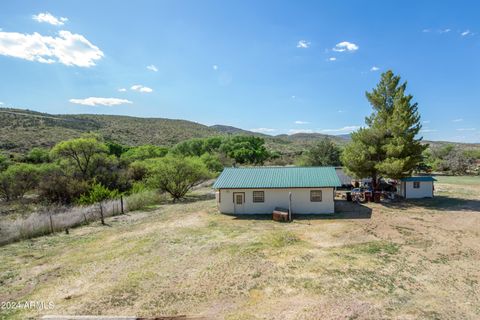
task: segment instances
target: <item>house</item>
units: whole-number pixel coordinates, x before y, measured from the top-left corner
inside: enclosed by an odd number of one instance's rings
[[[434,182],[436,179],[430,176],[416,176],[400,179],[400,180],[397,186],[397,194],[402,197],[406,199],[419,198],[432,198],[434,195]]]
[[[230,214],[270,214],[277,208],[290,208],[290,212],[294,214],[329,214],[334,213],[334,197],[335,187],[342,186],[334,167],[251,167],[247,168],[225,168],[213,186],[216,191],[216,199],[219,212]]]

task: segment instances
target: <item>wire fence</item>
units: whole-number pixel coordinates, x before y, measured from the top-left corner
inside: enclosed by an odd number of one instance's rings
[[[24,218],[18,218],[14,220],[0,222],[0,245],[24,239],[27,239],[62,231],[68,232],[69,228],[88,224],[94,221],[104,220],[104,218],[121,214],[129,211],[129,198],[121,198],[102,202],[97,204],[87,206],[67,207],[51,207],[41,211],[35,212]]]

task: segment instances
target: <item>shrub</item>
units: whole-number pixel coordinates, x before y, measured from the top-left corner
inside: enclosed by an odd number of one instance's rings
[[[70,204],[88,190],[88,183],[80,179],[78,179],[66,173],[60,166],[53,164],[43,165],[40,169],[40,181],[38,187],[39,196],[48,202],[55,203]]]
[[[184,197],[187,192],[194,186],[211,177],[211,175],[205,165],[199,157],[189,157],[185,158],[177,156],[168,156],[149,163],[149,173],[148,184],[154,188],[158,189],[163,192],[167,192],[173,197],[174,201]]]
[[[48,150],[42,148],[34,147],[36,148],[31,149],[27,155],[26,157],[26,161],[32,163],[38,164],[42,163],[46,163],[50,161],[50,155]]]
[[[23,197],[25,193],[31,190],[36,187],[39,181],[39,171],[34,165],[30,164],[26,164],[17,164],[9,166],[6,170],[0,173],[0,197],[7,201]]]
[[[218,156],[213,154],[207,153],[206,153],[201,156],[201,159],[208,169],[210,171],[216,173],[217,173],[223,170],[223,166]]]
[[[137,147],[131,148],[127,151],[121,155],[121,159],[127,162],[132,162],[138,160],[144,160],[153,158],[157,158],[165,156],[168,152],[168,148],[164,147],[157,146],[151,145],[143,145]]]
[[[85,205],[93,204],[101,202],[110,199],[114,199],[120,196],[118,190],[111,190],[99,183],[94,183],[88,193],[81,195],[77,202],[78,204]]]

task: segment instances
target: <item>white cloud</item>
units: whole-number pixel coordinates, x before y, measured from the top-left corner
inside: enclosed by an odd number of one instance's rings
[[[420,130],[420,132],[425,133],[431,133],[436,132],[439,130],[427,128],[424,128]]]
[[[441,34],[444,33],[448,33],[452,30],[448,28],[446,29],[439,30],[440,35]]]
[[[133,85],[130,89],[134,91],[145,93],[149,93],[153,92],[153,88],[152,90],[151,88],[140,85]]]
[[[353,125],[351,126],[346,126],[341,128],[335,129],[324,129],[320,130],[320,132],[325,133],[340,133],[338,134],[346,133],[350,133],[360,128],[360,126]]]
[[[276,131],[276,129],[270,128],[257,128],[253,129],[250,129],[250,131],[261,133],[271,133]]]
[[[290,134],[305,133],[314,133],[314,131],[309,129],[290,129],[288,133],[288,134],[292,135]]]
[[[302,121],[298,120],[293,123],[298,124],[308,124],[310,123],[306,121]]]
[[[98,47],[94,45],[83,36],[79,34],[72,34],[71,32],[62,30],[58,32],[59,37],[44,36],[38,33],[28,34],[13,32],[0,32],[0,55],[9,56],[42,63],[53,63],[57,62],[68,66],[89,67],[95,65],[95,61],[102,58],[104,54]]]
[[[108,106],[112,106],[124,104],[131,104],[132,102],[128,100],[124,99],[114,98],[88,97],[90,98],[80,99],[70,99],[69,102],[76,104],[84,105],[89,106],[95,106],[99,105]]]
[[[461,118],[456,119],[452,120],[452,122],[461,122],[464,120]]]
[[[340,109],[339,111],[338,109],[338,113],[344,113],[345,111]]]
[[[379,68],[375,66],[372,66],[370,70],[370,71],[374,72],[379,70]]]
[[[463,32],[462,31],[461,36],[466,36],[471,34],[471,31],[469,30],[467,30]]]
[[[154,72],[158,72],[158,68],[154,65],[153,64],[146,67],[149,71],[150,70]]]
[[[218,71],[218,65],[214,65],[213,64],[212,69],[216,71],[217,69]]]
[[[311,43],[305,40],[302,40],[298,41],[298,42],[296,47],[299,48],[309,48]]]
[[[348,51],[353,52],[359,49],[359,46],[353,43],[346,41],[344,41],[337,44],[336,45],[332,50],[337,52],[341,52]]]
[[[422,124],[428,124],[432,121],[428,120],[426,120],[422,122],[424,123]]]
[[[476,131],[476,128],[457,128],[459,129],[455,129],[458,131]]]
[[[118,91],[121,92],[125,92],[128,90],[125,88],[119,88]]]
[[[296,96],[294,95],[291,96],[292,99],[296,99]]]
[[[335,61],[338,59],[335,57],[331,57],[327,60],[331,61]]]
[[[38,22],[43,23],[48,23],[55,26],[59,26],[64,25],[64,23],[68,21],[68,19],[64,17],[57,18],[48,12],[44,12],[46,13],[40,13],[36,15],[33,15],[32,18]]]

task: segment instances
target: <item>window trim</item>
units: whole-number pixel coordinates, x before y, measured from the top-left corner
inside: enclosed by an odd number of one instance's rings
[[[255,203],[264,203],[265,201],[265,191],[257,190],[258,191],[253,191],[252,194],[252,202]],[[262,201],[260,201],[256,200],[255,195],[255,193],[261,193],[262,195]]]
[[[420,181],[413,181],[413,188],[416,189],[420,189]]]
[[[322,202],[323,198],[323,194],[322,190],[310,190],[310,202]],[[314,200],[313,194],[314,192],[318,192],[320,195],[320,200]]]

